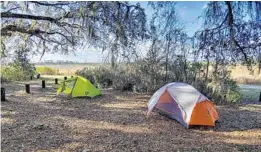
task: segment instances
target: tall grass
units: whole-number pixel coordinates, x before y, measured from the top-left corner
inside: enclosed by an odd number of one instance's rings
[[[36,67],[36,72],[41,74],[50,75],[59,75],[59,73],[56,69],[48,67],[44,67],[46,66],[42,67]]]
[[[261,71],[259,74],[259,71],[258,66],[254,66],[252,67],[252,71],[250,71],[247,67],[247,66],[238,65],[234,67],[232,66],[230,67],[231,71],[231,78],[235,80],[238,84],[261,84]]]

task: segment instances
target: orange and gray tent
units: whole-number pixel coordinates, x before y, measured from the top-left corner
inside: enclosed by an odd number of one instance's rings
[[[151,98],[148,103],[148,114],[154,109],[158,109],[161,113],[165,114],[172,119],[175,119],[187,128],[191,125],[215,126],[215,122],[218,118],[218,114],[212,102],[191,85],[184,83],[175,82],[167,84],[154,93],[154,94]]]

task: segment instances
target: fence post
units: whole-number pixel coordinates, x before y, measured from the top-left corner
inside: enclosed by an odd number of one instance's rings
[[[59,79],[55,78],[55,84],[58,84],[58,80]]]
[[[64,80],[67,80],[67,77],[64,77]]]
[[[2,88],[1,86],[1,101],[6,101],[5,94],[5,88]]]
[[[40,78],[40,74],[37,74],[37,79],[39,79]]]
[[[30,84],[25,84],[26,93],[28,93],[29,95],[30,91]]]
[[[45,80],[42,80],[42,88],[45,88]]]
[[[261,91],[259,97],[259,102],[261,102]]]

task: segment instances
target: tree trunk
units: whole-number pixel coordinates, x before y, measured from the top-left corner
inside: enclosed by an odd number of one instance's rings
[[[208,78],[209,68],[209,59],[207,57],[207,66],[206,71],[205,80],[206,82]]]
[[[114,69],[115,69],[115,60],[116,62],[115,54],[118,49],[118,45],[117,47],[118,44],[120,32],[121,28],[120,30],[120,23],[121,25],[120,20],[120,4],[121,3],[117,2],[118,6],[117,15],[117,26],[115,35],[116,37],[115,41],[111,50],[111,68]]]
[[[187,61],[184,55],[184,64],[183,68],[184,72],[184,82],[188,81],[187,80]]]
[[[228,8],[228,18],[229,16],[228,20],[229,18],[228,22],[230,29],[230,40],[232,45],[232,41],[234,43],[233,39],[234,40],[233,22],[234,18],[233,17],[233,13],[231,3],[234,3],[232,2],[226,1],[226,4]]]
[[[166,52],[167,50],[166,55],[165,71],[165,82],[167,82],[168,78],[168,59],[169,53],[170,43],[170,39],[168,36],[168,40],[167,43],[168,41]]]
[[[111,50],[111,68],[114,69],[115,67],[115,59],[114,48],[115,50],[114,46]]]
[[[209,50],[208,50],[206,58],[207,60],[207,65],[206,69],[205,82],[206,82],[208,78],[209,68]]]
[[[167,82],[168,76],[168,55],[166,53],[166,57],[165,70],[165,82]]]

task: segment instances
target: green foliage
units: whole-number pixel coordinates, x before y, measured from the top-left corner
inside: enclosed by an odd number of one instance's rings
[[[78,70],[77,69],[76,74],[84,77],[88,79],[94,84],[97,86],[104,87],[112,86],[112,72],[108,69],[110,68],[103,67],[99,66],[101,67],[85,68],[82,70]]]
[[[35,66],[29,62],[29,60],[27,57],[27,53],[30,51],[26,49],[21,48],[23,49],[15,51],[15,57],[14,61],[6,65],[1,67],[1,82],[10,81],[14,81],[27,80],[32,76],[35,74]]]
[[[225,82],[223,84],[223,85],[218,84],[214,83],[209,83],[208,85],[211,91],[209,94],[210,98],[217,103],[221,104],[232,103],[239,102],[241,99],[241,97],[238,86],[230,79],[225,79],[221,81]],[[201,91],[204,92],[205,92],[205,90]]]
[[[42,74],[51,75],[55,75],[59,74],[56,69],[48,67],[44,67],[46,66],[42,67],[36,67],[36,72]]]
[[[214,102],[221,104],[238,102],[241,100],[241,96],[239,91],[239,87],[237,85],[235,81],[230,78],[230,72],[231,71],[227,70],[227,67],[223,65],[224,66],[220,66],[216,67],[216,70],[212,72],[209,76],[209,77],[205,82],[210,90],[206,90],[210,92],[209,94]],[[207,93],[205,89],[204,91],[204,86],[203,89],[198,89],[205,93]]]
[[[19,66],[13,64],[9,64],[9,66],[2,67],[1,70],[1,81],[4,82],[14,81],[29,80],[31,76],[33,76],[35,74],[34,67],[33,65],[28,66],[23,68]],[[26,69],[27,68],[29,69]]]
[[[242,99],[240,94],[238,90],[236,91],[230,91],[227,93],[226,100],[229,102],[240,102],[241,100]]]
[[[98,86],[103,87],[112,87],[116,90],[120,90],[124,91],[127,90],[137,92],[151,92],[157,90],[160,86],[164,84],[165,83],[160,83],[156,84],[156,80],[155,83],[149,83],[150,81],[151,80],[146,78],[147,73],[152,73],[152,70],[148,71],[148,69],[146,72],[147,66],[143,64],[134,64],[132,65],[126,65],[118,66],[117,69],[113,69],[105,67],[99,66],[101,67],[91,68],[84,68],[83,70],[79,71],[76,72],[77,75],[80,75],[88,79],[93,83]],[[163,77],[163,74],[155,74],[155,72],[154,72],[153,76],[156,76],[156,79],[159,80]]]
[[[22,70],[18,68],[13,67],[15,66],[10,66],[8,67],[2,67],[1,72],[1,81],[5,82],[8,81],[6,82],[13,81],[19,81],[29,79],[30,76],[25,74],[26,73]]]

